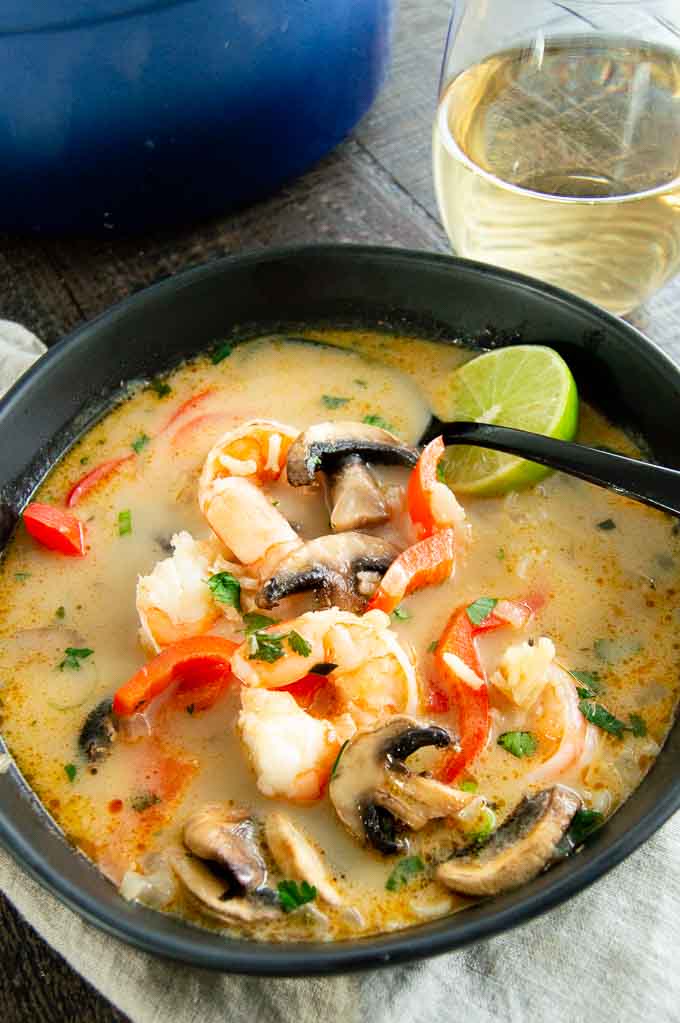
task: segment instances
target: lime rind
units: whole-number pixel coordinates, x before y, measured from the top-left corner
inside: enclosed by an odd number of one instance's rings
[[[485,353],[462,366],[452,377],[448,419],[487,422],[527,430],[562,440],[573,440],[578,426],[578,396],[575,382],[567,364],[557,352],[547,346],[518,345]],[[534,484],[552,472],[548,468],[515,456],[468,446],[455,446],[447,449],[441,464],[446,481],[459,494],[474,496],[495,496]]]

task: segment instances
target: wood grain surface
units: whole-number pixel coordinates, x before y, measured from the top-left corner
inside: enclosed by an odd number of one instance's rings
[[[49,344],[122,297],[180,269],[227,254],[282,244],[325,241],[347,241],[395,245],[446,252],[449,248],[437,216],[431,182],[430,143],[440,61],[450,6],[448,0],[402,0],[391,78],[375,106],[349,140],[305,176],[265,202],[217,220],[134,239],[60,240],[3,238],[0,247],[0,316],[24,323]],[[99,996],[19,918],[7,901],[0,895],[0,1020],[6,1023],[118,1022],[125,1018]],[[631,319],[658,343],[680,359],[680,279],[676,279]]]

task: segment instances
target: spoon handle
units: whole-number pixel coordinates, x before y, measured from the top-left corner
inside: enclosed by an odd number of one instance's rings
[[[579,444],[554,439],[522,430],[474,422],[455,422],[441,425],[441,432],[447,445],[468,444],[520,456],[580,478],[594,484],[611,489],[676,516],[680,516],[680,471]]]

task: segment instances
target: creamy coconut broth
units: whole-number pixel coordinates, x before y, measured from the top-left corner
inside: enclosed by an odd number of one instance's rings
[[[342,938],[404,927],[460,909],[481,893],[438,870],[457,850],[473,851],[449,862],[463,865],[527,795],[547,791],[569,805],[551,806],[551,861],[578,803],[607,817],[626,799],[650,767],[671,725],[677,700],[678,654],[673,609],[677,602],[679,545],[669,517],[557,473],[527,490],[487,499],[461,499],[466,520],[456,522],[456,567],[451,579],[407,595],[389,617],[373,610],[371,639],[383,660],[367,673],[375,687],[386,686],[383,713],[366,711],[376,693],[359,695],[351,688],[367,684],[360,671],[337,694],[332,668],[310,696],[294,692],[291,702],[315,721],[331,720],[323,758],[289,799],[263,794],[262,788],[291,785],[270,732],[257,736],[257,714],[237,727],[244,691],[249,696],[295,655],[302,666],[292,680],[303,677],[321,659],[303,656],[316,634],[303,614],[324,606],[317,593],[286,596],[273,609],[255,608],[253,574],[216,540],[198,503],[200,467],[217,439],[248,421],[267,418],[288,425],[293,438],[316,423],[350,422],[388,428],[405,444],[417,444],[432,411],[449,419],[446,380],[470,352],[425,341],[342,332],[317,335],[326,346],[268,339],[243,343],[215,365],[209,356],[183,366],[155,386],[139,386],[73,448],[42,486],[35,500],[61,506],[76,480],[103,462],[131,454],[73,507],[88,531],[86,557],[67,557],[41,546],[20,526],[2,561],[0,626],[2,735],[18,766],[69,839],[130,897],[203,924],[258,939]],[[184,532],[207,543],[209,570],[199,571],[200,605],[212,618],[204,635],[244,642],[244,621],[233,605],[216,600],[207,579],[224,571],[241,581],[241,609],[281,620],[277,628],[257,632],[240,650],[240,679],[198,689],[177,680],[141,712],[127,717],[103,755],[89,760],[78,738],[87,715],[154,657],[148,630],[141,642],[136,583],[172,554],[171,538]],[[402,843],[397,853],[381,852],[340,820],[329,794],[327,775],[342,748],[330,789],[339,803],[374,770],[384,778],[436,781],[457,793],[458,803],[417,830],[378,814],[378,833]],[[440,735],[458,736],[458,693],[476,701],[475,672],[453,659],[464,679],[448,698],[436,647],[457,607],[489,626],[475,638],[490,693],[489,730],[482,748],[449,783],[441,766],[457,755]],[[283,475],[261,485],[269,507],[283,514],[303,542],[329,534],[329,509],[320,476],[312,486],[290,487]],[[245,875],[201,853],[200,842],[186,856],[183,827],[206,804],[222,804],[221,834],[238,832],[239,856],[257,850]],[[409,465],[373,465],[391,516],[388,522],[359,530],[403,550],[417,539],[405,508]],[[380,750],[351,778],[359,735],[378,735],[391,721],[399,737],[433,725],[441,746],[421,746],[402,770],[401,746],[386,766]],[[582,403],[578,440],[634,453],[629,439]],[[583,719],[577,703],[586,696],[626,727],[609,731]],[[287,838],[321,857],[310,872],[280,853]],[[381,575],[367,572],[353,598],[365,604]],[[562,747],[569,714],[578,749],[571,760]],[[356,627],[352,609],[335,623],[346,640]],[[217,885],[217,903],[196,892],[198,882]],[[247,910],[230,918],[228,903],[236,897]],[[274,659],[258,659],[274,633]],[[540,774],[562,750],[563,767]],[[516,696],[523,685],[535,691],[536,700]],[[186,880],[195,864],[210,876]],[[179,602],[168,608],[178,619],[187,608]],[[486,597],[500,600],[494,608],[474,603]],[[514,675],[507,648],[517,650]],[[276,741],[298,734],[292,725]]]

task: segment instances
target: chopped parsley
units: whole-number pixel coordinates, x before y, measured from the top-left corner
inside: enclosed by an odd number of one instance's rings
[[[14,578],[18,581],[24,582],[32,576],[30,572],[14,572]]]
[[[60,606],[56,609],[55,613],[55,617],[59,619],[64,619],[65,615],[65,608],[64,606]]]
[[[366,381],[362,379],[358,378],[354,378],[354,383],[360,387],[365,388],[368,386]]]
[[[328,675],[338,667],[337,664],[330,662],[321,662],[316,664],[310,669],[310,673],[324,676]]]
[[[207,580],[207,584],[213,596],[218,602],[235,608],[240,611],[241,605],[240,597],[241,593],[241,586],[239,580],[229,572],[223,571],[213,575]]]
[[[80,661],[89,657],[95,652],[91,649],[87,648],[79,648],[69,647],[65,649],[65,656],[58,666],[60,670],[68,669],[71,670],[80,670],[81,666]]]
[[[347,739],[342,744],[333,764],[330,774],[330,779],[332,780],[336,773],[342,756],[346,748],[350,741],[351,740]]]
[[[77,769],[75,765],[71,763],[69,763],[64,766],[64,770],[69,782],[73,783],[76,777],[77,773]]]
[[[280,904],[282,909],[285,913],[289,913],[310,902],[316,898],[317,892],[316,888],[303,880],[299,884],[293,880],[283,880],[278,883],[277,890]]]
[[[499,547],[496,552],[496,556],[498,560],[502,561],[504,560],[506,555],[503,547]]]
[[[160,798],[156,793],[149,791],[137,794],[130,799],[130,805],[132,810],[138,813],[141,813],[160,802]]]
[[[404,858],[398,861],[388,878],[385,886],[388,891],[397,891],[412,880],[416,876],[425,869],[425,865],[423,861],[419,856],[415,855]]]
[[[602,687],[598,672],[576,671],[569,672],[578,683],[577,690],[578,696],[582,699],[591,699],[601,693]]]
[[[158,398],[162,399],[172,393],[172,389],[167,382],[159,377],[152,379],[148,387],[155,392]]]
[[[143,449],[150,441],[150,437],[144,433],[141,433],[132,443],[131,447],[135,452],[136,454],[140,454]]]
[[[465,608],[468,618],[472,624],[479,625],[490,615],[498,602],[496,598],[486,597],[481,597]]]
[[[526,756],[531,756],[535,753],[537,746],[537,742],[533,734],[527,731],[509,731],[500,735],[497,741],[498,745],[517,758],[522,758]]]
[[[467,780],[462,782],[461,782],[459,786],[460,790],[473,793],[477,791],[478,786],[477,783],[471,780]]]
[[[89,456],[84,456],[80,458],[80,465],[84,465],[88,464],[89,460]]]
[[[394,428],[392,424],[385,420],[382,416],[374,414],[371,414],[364,416],[362,422],[365,424],[381,428],[394,433]]]
[[[470,844],[476,847],[484,845],[490,837],[494,829],[496,822],[496,817],[493,811],[488,807],[484,807],[484,822],[478,830],[469,835]]]
[[[122,510],[118,515],[118,533],[120,537],[131,534],[132,532],[132,518],[130,509]]]
[[[293,629],[286,637],[289,646],[293,652],[303,657],[307,657],[311,655],[312,648],[311,644],[302,636]]]
[[[436,650],[438,646],[439,641],[435,638],[429,645],[427,649],[429,653],[434,653]]]
[[[603,531],[609,531],[617,529],[616,524],[612,518],[608,518],[601,521],[596,524],[596,528],[597,528]]]
[[[412,617],[409,611],[399,606],[393,610],[392,614],[396,619],[401,620],[408,620]]]
[[[231,355],[233,347],[230,343],[226,342],[215,349],[212,354],[211,359],[213,365],[216,365]]]
[[[321,401],[324,406],[329,409],[337,409],[347,404],[350,399],[346,397],[342,397],[325,394],[321,396]]]
[[[278,619],[271,618],[267,616],[263,615],[258,612],[247,612],[242,616],[245,628],[246,636],[278,623]]]

